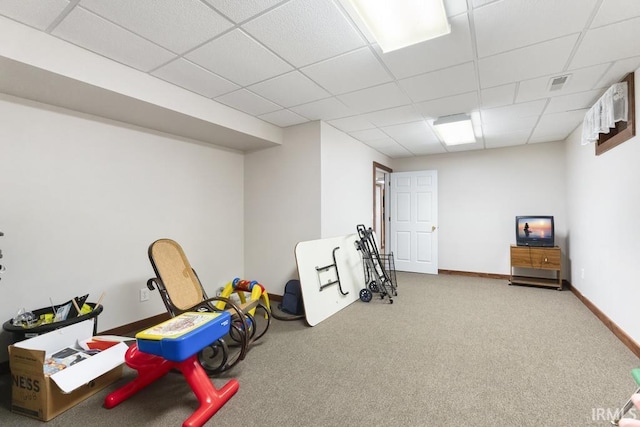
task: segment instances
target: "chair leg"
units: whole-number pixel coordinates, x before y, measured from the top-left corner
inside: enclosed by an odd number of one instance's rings
[[[612,425],[617,426],[619,422],[629,410],[633,407],[633,403],[630,397],[629,399],[625,404],[622,409],[611,422]],[[640,393],[640,388],[638,388],[633,394]]]

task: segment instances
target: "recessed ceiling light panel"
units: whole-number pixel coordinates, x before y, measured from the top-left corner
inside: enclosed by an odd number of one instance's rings
[[[367,27],[385,53],[431,39],[445,35],[450,33],[451,29],[447,18],[443,0],[349,0],[353,7],[365,23]]]
[[[456,114],[453,115],[441,117],[433,122],[433,126],[443,142],[448,146],[472,143],[476,142],[473,126],[470,116],[466,114]]]

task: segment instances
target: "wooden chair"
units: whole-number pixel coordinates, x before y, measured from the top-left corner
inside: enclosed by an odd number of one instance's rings
[[[232,324],[228,335],[212,341],[211,345],[203,349],[199,354],[200,362],[209,376],[218,374],[232,367],[245,357],[250,345],[256,339],[264,335],[270,324],[270,310],[263,304],[258,301],[252,301],[239,305],[228,298],[219,296],[213,297],[208,297],[195,271],[191,266],[184,252],[178,243],[169,239],[158,239],[149,246],[148,255],[156,276],[147,280],[147,287],[151,290],[157,289],[169,314],[173,317],[188,311],[221,311],[216,306],[215,302],[223,302],[232,317]],[[248,313],[258,308],[263,311],[265,321],[259,326],[256,318]],[[256,335],[257,329],[261,329],[260,333]]]

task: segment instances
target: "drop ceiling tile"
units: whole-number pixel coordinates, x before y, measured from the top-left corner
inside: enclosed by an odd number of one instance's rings
[[[444,3],[447,16],[451,17],[467,11],[467,5],[466,0],[445,0]]]
[[[385,136],[379,139],[378,139],[366,141],[365,144],[371,147],[377,149],[379,148],[396,146],[399,145],[391,138],[387,136]]]
[[[280,56],[297,67],[303,66],[335,56],[363,46],[365,42],[333,2],[324,0],[292,0],[248,22],[242,26],[247,32],[251,34]]]
[[[472,0],[473,9],[474,8],[479,8],[485,5],[499,0]]]
[[[4,0],[0,2],[0,15],[8,17],[25,24],[44,31],[49,25],[53,23],[60,13],[69,5],[69,1],[65,0],[51,0],[47,1],[37,0]]]
[[[379,129],[375,128],[374,129],[370,129],[352,132],[349,133],[352,137],[360,141],[366,142],[370,141],[381,140],[388,138],[389,136]]]
[[[378,43],[369,30],[366,23],[362,19],[350,0],[332,0],[343,9],[345,13],[345,17],[350,20],[356,29],[356,31],[360,33],[364,39],[365,43],[372,44]]]
[[[640,57],[629,58],[614,62],[610,69],[605,74],[595,86],[599,88],[608,88],[612,84],[618,82],[626,76],[630,72],[637,70],[640,66]]]
[[[606,62],[610,62],[640,55],[640,43],[636,42],[640,39],[640,17],[611,25],[609,25],[589,30],[584,37],[571,63],[571,68],[580,68],[592,65]]]
[[[427,155],[442,154],[448,152],[439,141],[438,143],[433,143],[409,145],[405,146],[403,144],[399,144],[410,152],[414,156],[422,156]]]
[[[281,107],[265,99],[260,97],[245,89],[241,89],[215,98],[215,100],[224,104],[252,115],[261,115],[279,110],[281,109]]]
[[[155,70],[152,74],[162,79],[207,97],[212,98],[231,92],[240,88],[239,86],[184,59],[180,58]]]
[[[346,133],[369,129],[373,129],[375,126],[370,122],[366,120],[361,116],[352,116],[354,117],[349,117],[328,121],[328,124]]]
[[[391,158],[405,158],[414,156],[414,154],[410,152],[398,145],[398,149],[390,149],[388,148],[375,150],[382,154],[387,156]]]
[[[597,88],[607,88],[613,84],[622,80],[628,73],[640,68],[640,56],[631,58],[620,60],[613,63],[613,64],[602,77],[599,82],[594,86]]]
[[[483,108],[491,108],[501,106],[509,105],[514,103],[516,87],[515,83],[498,86],[481,90],[481,103]]]
[[[368,47],[366,47],[302,68],[301,71],[320,85],[328,90],[333,94],[341,94],[388,82],[392,80],[390,75]]]
[[[434,154],[443,154],[447,152],[441,144],[431,144],[418,147],[414,147],[408,148],[414,156],[430,156]],[[407,156],[402,156],[405,157]]]
[[[590,67],[577,70],[563,72],[545,76],[520,82],[516,102],[525,102],[533,100],[570,94],[589,90],[593,88],[610,65],[608,63]],[[553,91],[549,90],[551,79],[566,75],[570,76],[569,77],[562,89]]]
[[[528,102],[482,110],[483,121],[491,120],[492,121],[501,121],[505,119],[521,117],[537,116],[541,114],[546,103],[546,100],[539,100]]]
[[[439,140],[425,120],[417,122],[395,125],[381,128],[381,130],[391,137],[400,144],[408,148],[416,145],[420,146],[429,143],[433,143],[440,144]]]
[[[535,0],[511,0],[493,3],[474,11],[474,20],[478,54],[480,58],[515,49],[575,33],[580,33],[586,25],[595,4],[598,0]]]
[[[477,92],[474,91],[450,97],[442,98],[436,100],[426,101],[416,105],[416,109],[425,117],[434,119],[443,116],[462,113],[470,113],[479,108],[479,105]]]
[[[259,116],[259,118],[280,127],[286,127],[307,122],[308,120],[289,110],[284,109],[265,114]]]
[[[433,154],[435,152],[440,152],[440,150],[446,151],[443,146],[439,141],[423,141],[416,139],[412,140],[406,139],[396,141],[399,145],[403,147],[415,155]]]
[[[421,114],[411,105],[407,105],[405,106],[397,107],[364,114],[361,117],[377,126],[387,126],[396,124],[407,123],[422,120],[423,118]]]
[[[488,148],[496,148],[520,145],[522,145],[526,143],[532,130],[520,130],[516,131],[507,133],[487,134],[484,135],[485,147]]]
[[[197,46],[232,27],[232,23],[201,2],[181,0],[131,0],[81,0],[80,5],[85,8],[165,48],[177,53],[183,53]]]
[[[392,158],[409,157],[414,155],[409,151],[390,138],[386,138],[379,140],[373,141],[369,141],[365,143],[367,145],[379,152]]]
[[[472,62],[470,62],[441,70],[427,73],[401,80],[399,82],[414,102],[424,101],[446,97],[472,91],[477,90],[475,70]]]
[[[336,98],[329,98],[289,108],[293,111],[310,120],[322,120],[326,121],[352,116],[356,113],[346,106]]]
[[[483,135],[501,130],[507,131],[517,129],[532,129],[543,110],[546,104],[546,100],[540,100],[531,102],[483,110],[481,111]]]
[[[539,116],[530,116],[528,117],[518,117],[497,121],[482,122],[482,127],[483,135],[488,136],[486,135],[492,136],[503,133],[508,133],[522,131],[531,132],[535,126]]]
[[[588,109],[579,110],[552,114],[546,114],[541,117],[539,122],[534,131],[529,142],[546,142],[552,140],[563,140],[579,126],[581,126],[585,115]]]
[[[567,136],[562,137],[560,131],[555,133],[541,134],[537,137],[531,136],[526,144],[534,144],[554,142],[561,142],[565,140]]]
[[[625,20],[634,17],[640,16],[640,3],[636,0],[604,0],[595,17],[591,24],[591,28],[594,28]]]
[[[53,31],[52,34],[77,45],[114,60],[142,71],[148,71],[174,58],[174,54],[92,13],[76,6]]]
[[[519,49],[480,59],[478,64],[481,88],[487,88],[559,72],[563,70],[576,42],[578,35],[571,35],[566,37],[545,42]],[[575,66],[571,68],[581,68]]]
[[[545,114],[541,117],[537,127],[540,128],[553,128],[560,129],[568,133],[574,130],[577,124],[581,124],[588,109],[584,108],[579,110],[550,114]]]
[[[554,97],[550,99],[548,104],[544,112],[546,114],[557,113],[588,108],[590,108],[603,93],[601,89],[594,90],[576,93],[568,95]]]
[[[396,78],[400,79],[440,69],[470,61],[474,59],[473,55],[469,24],[467,15],[463,14],[449,20],[453,31],[447,35],[384,54],[378,45],[376,48],[377,52]]]
[[[329,93],[298,71],[293,71],[288,73],[256,84],[248,87],[248,89],[287,108],[290,107],[329,97]]]
[[[442,153],[446,152],[446,148],[443,145],[439,140],[426,140],[417,138],[411,139],[406,137],[400,140],[394,140],[403,147],[405,148],[414,155],[419,156],[430,154],[435,154]]]
[[[556,141],[563,141],[567,138],[569,134],[565,132],[561,131],[550,131],[546,132],[534,132],[534,133],[529,140],[528,143],[532,144],[539,143],[551,142]]]
[[[186,58],[207,69],[241,86],[246,86],[292,70],[292,67],[265,48],[238,28],[214,40],[187,54]]]
[[[474,143],[464,144],[449,146],[446,147],[446,151],[449,152],[457,152],[466,151],[479,150],[484,148],[484,141],[481,139]]]
[[[341,95],[337,97],[346,105],[355,111],[363,113],[385,109],[391,107],[395,107],[410,104],[411,100],[405,95],[395,83],[387,83],[385,84]]]
[[[277,4],[282,2],[282,0],[244,0],[240,1],[236,0],[204,0],[214,7],[220,12],[235,22],[239,23]]]

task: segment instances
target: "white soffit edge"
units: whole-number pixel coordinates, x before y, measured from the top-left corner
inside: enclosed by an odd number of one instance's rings
[[[218,138],[215,134],[208,139],[216,138],[215,144],[236,149],[247,150],[234,145],[246,140],[251,148],[264,148],[282,143],[283,135],[281,128],[206,98],[87,51],[83,49],[0,16],[0,39],[10,42],[0,44],[0,57],[4,70],[1,86],[12,86],[3,78],[8,66],[13,71],[20,63],[24,72],[29,67],[34,69],[29,73],[45,79],[49,73],[53,79],[67,79],[69,84],[76,80],[82,90],[91,90],[101,89],[117,98],[119,102],[129,102],[140,103],[135,106],[126,107],[134,110],[143,106],[151,107],[165,113],[163,121],[167,119],[166,114],[175,112],[178,124],[186,121],[199,123],[201,127],[212,126],[217,132],[226,129]],[[13,94],[8,88],[0,87],[1,91],[18,97],[17,89],[13,89]],[[54,104],[66,108],[72,107],[63,105],[64,99]],[[22,80],[21,85],[26,88],[30,83]],[[83,63],[83,68],[77,67],[77,63]],[[117,120],[129,122],[118,118],[108,117]],[[40,99],[26,98],[38,101]]]

